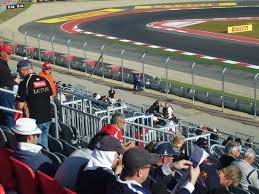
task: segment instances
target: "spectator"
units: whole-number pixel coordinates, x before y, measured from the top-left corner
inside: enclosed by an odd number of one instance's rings
[[[235,138],[235,141],[239,143],[241,146],[242,144],[241,138]]]
[[[160,110],[159,109],[159,102],[157,99],[150,107],[148,110],[150,111],[148,112],[155,115],[155,116],[159,115]]]
[[[179,161],[183,159],[188,159],[188,156],[182,151],[185,144],[185,137],[181,134],[180,133],[175,136],[174,137],[172,141],[172,145],[173,149],[177,152],[179,152],[179,155],[178,155],[174,157],[174,161]]]
[[[247,138],[249,139],[246,139],[245,146],[247,148],[252,148],[253,146],[253,142],[251,138]]]
[[[125,152],[125,153],[122,160],[123,168],[120,176],[117,180],[116,182],[112,182],[112,183],[108,185],[106,192],[108,194],[136,194],[140,193],[145,194],[151,193],[145,189],[141,184],[147,179],[149,172],[150,169],[152,165],[157,163],[159,159],[159,155],[157,154],[150,153],[146,150],[141,148],[132,148]]]
[[[96,148],[96,144],[105,136],[109,134],[107,134],[102,132],[99,132],[92,138],[87,148],[81,148],[76,150],[72,153],[69,156],[61,165],[55,175],[55,179],[62,185],[70,189],[75,191],[76,189],[76,181],[81,168],[85,167],[86,163],[87,164],[91,157],[92,151]]]
[[[259,182],[257,169],[256,169],[251,165],[255,162],[256,158],[256,154],[255,151],[251,148],[250,148],[246,150],[244,154],[244,158],[239,160],[240,161],[234,161],[232,164],[236,165],[241,169],[242,173],[242,178],[240,184],[241,184],[243,188],[247,190],[249,185],[250,185],[258,189],[259,189]]]
[[[226,146],[226,144],[230,141],[234,140],[235,139],[231,136],[227,136],[229,137],[221,143],[223,144],[221,145]]]
[[[154,148],[157,142],[156,140],[151,140],[153,141],[149,142],[149,144],[144,147],[146,148],[143,148],[150,152],[153,153],[154,152]]]
[[[104,194],[106,191],[106,187],[113,181],[117,181],[115,176],[121,172],[121,165],[118,165],[120,160],[119,154],[123,154],[125,151],[118,139],[115,138],[108,135],[103,137],[96,146],[97,147],[93,152],[91,156],[90,160],[84,169],[83,172],[79,173],[77,183],[78,189],[77,187],[78,194]],[[113,167],[118,167],[114,172]]]
[[[34,119],[26,118],[21,118],[16,121],[16,125],[15,126],[12,130],[15,134],[17,142],[18,142],[18,146],[16,150],[13,155],[13,156],[19,160],[20,160],[25,163],[34,170],[34,171],[39,170],[49,175],[50,176],[54,176],[55,173],[57,169],[57,166],[53,164],[51,160],[46,156],[41,153],[42,146],[38,145],[37,144],[39,135],[41,134],[41,130],[37,127],[36,121]]]
[[[218,169],[221,169],[228,166],[236,159],[240,156],[240,144],[238,142],[232,141],[230,141],[226,144],[225,149],[225,154],[220,157],[218,163]]]
[[[108,96],[110,104],[112,104],[112,105],[116,103],[117,101],[115,98],[115,90],[111,87],[109,91],[108,92]]]
[[[8,90],[13,91],[14,82],[12,76],[11,71],[8,65],[8,61],[13,52],[11,48],[6,44],[2,44],[0,47],[0,88],[2,88]],[[15,123],[14,118],[14,113],[8,111],[0,110],[0,122],[1,124],[10,128],[14,127]],[[0,106],[2,106],[8,108],[13,109],[14,107],[15,98],[13,94],[8,93],[0,91]]]
[[[18,109],[24,112],[24,116],[26,117],[35,119],[38,126],[42,132],[39,139],[39,143],[48,148],[48,133],[50,125],[51,117],[51,106],[50,102],[52,94],[51,87],[48,81],[44,78],[37,75],[33,72],[33,68],[31,62],[28,60],[22,60],[17,64],[17,68],[21,77],[25,78],[19,85],[18,96],[19,94],[18,101]]]
[[[165,106],[167,110],[168,119],[171,119],[173,116],[173,109],[171,105],[167,103],[165,103]]]
[[[133,80],[134,88],[132,88],[136,91],[138,91],[143,90],[141,84],[142,86],[141,81],[141,73],[137,73],[133,74]]]
[[[44,62],[43,67],[42,65],[42,70],[39,74],[39,76],[43,77],[47,80],[48,80],[49,83],[51,87],[52,92],[52,96],[55,97],[57,94],[56,83],[55,85],[54,79],[52,75],[51,68],[52,70],[51,64],[47,63],[49,62]]]
[[[18,91],[18,86],[21,81],[20,77],[18,73],[16,73],[12,74],[12,75],[14,82],[13,90],[16,94]]]

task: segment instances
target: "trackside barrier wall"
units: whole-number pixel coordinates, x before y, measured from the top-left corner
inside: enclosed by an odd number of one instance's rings
[[[245,100],[241,98],[235,98],[225,95],[225,92],[232,93],[238,93],[239,90],[233,91],[227,90],[227,80],[229,69],[225,69],[221,73],[219,80],[221,83],[217,89],[219,93],[198,89],[199,84],[195,77],[198,70],[199,72],[198,64],[193,63],[190,73],[189,79],[191,80],[190,86],[176,84],[174,83],[168,83],[160,78],[173,79],[167,76],[170,75],[169,67],[169,61],[174,61],[167,58],[163,63],[165,63],[165,75],[156,76],[147,71],[147,68],[144,69],[145,60],[149,57],[148,54],[140,55],[142,67],[142,70],[131,69],[127,69],[123,60],[126,59],[126,52],[124,48],[122,51],[117,57],[121,58],[121,63],[119,70],[113,70],[112,65],[119,65],[117,64],[109,64],[101,61],[101,65],[93,66],[87,64],[86,61],[92,61],[87,58],[86,49],[90,51],[91,49],[88,44],[82,45],[82,53],[85,53],[84,58],[70,55],[70,49],[66,54],[55,51],[54,43],[61,43],[54,37],[47,37],[43,38],[43,35],[36,35],[26,32],[24,35],[26,41],[28,34],[38,38],[38,43],[40,42],[40,38],[51,41],[50,46],[52,50],[45,50],[34,45],[35,48],[31,48],[27,45],[27,41],[22,44],[16,44],[15,39],[11,42],[15,47],[15,53],[18,55],[24,56],[38,60],[51,62],[51,63],[65,67],[69,69],[73,69],[85,72],[87,76],[93,74],[103,77],[129,83],[133,83],[133,75],[135,72],[139,72],[143,73],[143,87],[157,90],[164,93],[176,95],[182,97],[187,98],[222,107],[222,111],[227,108],[255,115],[255,116],[259,114],[259,108],[257,100],[257,88],[258,74],[249,74],[250,83],[244,84],[253,86],[246,92],[252,95],[249,96],[252,100]],[[104,56],[109,49],[102,44],[99,49],[97,48],[94,50],[100,52],[103,60]],[[69,49],[73,47],[73,42],[70,40],[64,43]],[[135,62],[139,60],[139,56],[136,56]],[[16,37],[13,35],[7,35],[10,37]],[[173,66],[178,64],[170,63]],[[105,53],[103,50],[105,47]],[[173,69],[170,71],[173,72]]]

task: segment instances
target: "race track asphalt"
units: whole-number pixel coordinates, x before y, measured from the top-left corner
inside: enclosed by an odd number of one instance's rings
[[[259,45],[254,45],[225,40],[214,39],[203,37],[186,35],[186,34],[171,32],[160,32],[144,27],[148,23],[164,19],[168,20],[172,19],[197,18],[230,17],[246,17],[259,16],[259,8],[253,7],[244,7],[242,8],[232,8],[210,9],[190,10],[168,11],[156,12],[112,17],[81,24],[79,27],[86,30],[113,36],[162,46],[177,49],[218,57],[259,65]],[[97,41],[82,34],[68,34],[59,29],[60,24],[47,24],[31,22],[20,27],[19,31],[23,32],[28,31],[28,35],[36,37],[41,32],[41,39],[48,40],[55,35],[55,42],[61,44],[66,44],[67,39],[71,39],[71,46],[78,48],[82,48],[84,42],[88,40],[88,49],[98,52],[102,44],[106,44],[106,48],[105,53],[112,56],[118,56],[123,46],[110,46],[108,42]],[[225,79],[226,81],[250,87],[253,75],[244,72],[236,71],[229,71]],[[201,64],[197,72],[197,75],[211,78],[217,80],[221,80],[221,68],[218,67]],[[171,68],[178,71],[191,72],[191,62],[173,60],[175,64],[171,64]],[[146,63],[157,66],[163,66],[164,56],[147,55]],[[139,49],[127,48],[127,59],[139,61],[141,52]]]

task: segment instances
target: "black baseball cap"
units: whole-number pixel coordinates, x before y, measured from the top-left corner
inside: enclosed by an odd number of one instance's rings
[[[121,142],[116,138],[109,135],[104,136],[97,144],[96,147],[98,150],[105,151],[115,151],[119,153],[120,154],[124,154],[126,150],[125,150],[121,144]]]
[[[163,142],[158,142],[154,147],[154,153],[156,153],[160,155],[161,156],[179,156],[180,152],[177,150],[172,148],[172,147],[171,143],[162,141]]]
[[[126,151],[123,156],[122,163],[124,167],[125,168],[129,170],[134,170],[139,169],[143,167],[147,164],[156,164],[159,160],[160,158],[158,154],[148,152],[148,151],[142,148],[133,148]]]
[[[17,66],[17,70],[27,67],[33,66],[32,65],[31,61],[26,59],[27,60],[22,60],[18,62]]]

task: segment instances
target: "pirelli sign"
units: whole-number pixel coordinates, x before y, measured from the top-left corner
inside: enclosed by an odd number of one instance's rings
[[[251,25],[247,25],[235,26],[228,27],[228,33],[236,33],[243,32],[252,31],[252,23]]]

